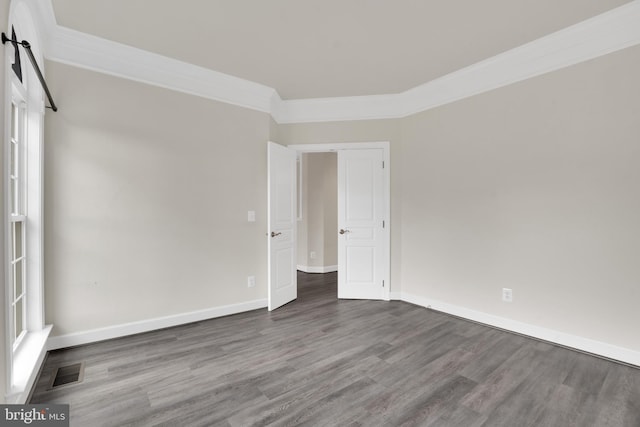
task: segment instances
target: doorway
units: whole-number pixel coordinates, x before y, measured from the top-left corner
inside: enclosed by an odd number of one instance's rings
[[[298,160],[298,183],[297,254],[297,270],[306,273],[329,273],[338,271],[338,221],[337,152],[326,152],[324,153],[299,153]]]
[[[324,234],[337,236],[338,298],[389,300],[390,294],[390,151],[388,142],[296,145],[286,147],[270,142],[269,147],[268,200],[269,234],[268,256],[268,297],[269,311],[297,298],[296,268],[300,265],[297,260],[298,244],[298,225],[296,210],[304,217],[304,203],[297,204],[299,191],[296,187],[296,158],[305,153],[337,153],[337,204],[338,208],[337,225],[332,232],[330,227],[323,231],[322,263],[316,266],[318,272],[332,266],[327,265],[325,259]],[[302,259],[308,262],[314,252],[314,259],[318,259],[318,251],[311,251],[307,241]]]

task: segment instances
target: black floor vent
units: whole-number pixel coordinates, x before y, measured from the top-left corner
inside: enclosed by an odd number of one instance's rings
[[[82,382],[84,374],[84,362],[75,364],[61,367],[57,368],[51,382],[49,389],[55,388]]]

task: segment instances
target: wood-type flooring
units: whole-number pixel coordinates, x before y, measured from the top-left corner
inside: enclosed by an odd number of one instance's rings
[[[71,426],[84,427],[115,426],[462,426],[554,427],[563,426],[640,426],[640,370],[460,319],[403,302],[340,300],[336,299],[336,274],[299,274],[299,299],[271,313],[264,309],[49,353],[30,403],[70,403]],[[84,382],[51,390],[46,390],[56,367],[85,361]]]

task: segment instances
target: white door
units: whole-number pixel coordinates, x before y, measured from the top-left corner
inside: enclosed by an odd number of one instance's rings
[[[268,287],[268,310],[273,310],[297,298],[297,281],[296,270],[297,266],[296,231],[296,199],[296,151],[269,141],[268,146]]]
[[[382,149],[355,149],[338,151],[338,264],[338,297],[356,299],[389,299],[384,281],[386,270],[386,249],[385,216],[384,154]]]

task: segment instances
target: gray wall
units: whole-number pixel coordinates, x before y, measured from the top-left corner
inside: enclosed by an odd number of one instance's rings
[[[50,61],[47,65],[48,80],[61,110],[46,119],[45,199],[46,321],[54,325],[54,336],[266,298],[266,141],[270,131],[270,117],[265,114],[56,63]],[[257,223],[247,223],[247,210],[257,211]],[[256,288],[247,288],[248,275],[256,275]]]

